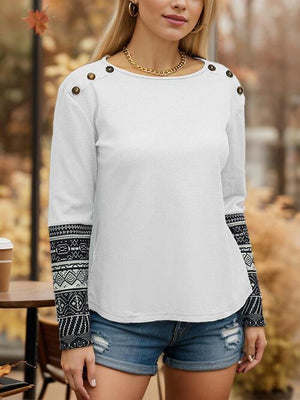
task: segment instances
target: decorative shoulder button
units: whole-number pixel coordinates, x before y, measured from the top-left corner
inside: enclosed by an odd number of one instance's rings
[[[237,93],[241,95],[243,92],[243,88],[240,86],[238,86],[237,89]]]
[[[87,75],[87,77],[88,79],[93,80],[95,79],[95,74],[91,72],[90,71]]]
[[[113,72],[114,70],[113,66],[106,66],[106,71],[109,72]]]
[[[208,67],[211,71],[217,70],[216,69],[216,68],[213,64],[209,64]]]
[[[80,90],[81,89],[77,86],[74,86],[72,89],[73,94],[77,94],[75,95],[79,94]]]
[[[233,74],[231,70],[230,72],[229,68],[226,72],[226,75],[229,77],[233,77]]]

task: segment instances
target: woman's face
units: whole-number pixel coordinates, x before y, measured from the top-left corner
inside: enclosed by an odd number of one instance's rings
[[[172,1],[166,0],[138,0],[139,12],[138,16],[140,20],[148,29],[161,38],[168,40],[179,40],[189,34],[196,24],[202,12],[204,4],[204,0],[176,0]],[[185,17],[186,21],[175,21],[166,17],[168,15],[173,15],[171,14]]]

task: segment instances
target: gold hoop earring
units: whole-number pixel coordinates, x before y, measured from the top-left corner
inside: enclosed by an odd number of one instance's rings
[[[191,31],[190,33],[199,33],[205,26],[208,27],[208,24],[205,23],[199,24],[199,19],[196,25]]]
[[[136,17],[138,14],[138,5],[132,1],[130,0],[128,5],[129,13],[132,17]]]

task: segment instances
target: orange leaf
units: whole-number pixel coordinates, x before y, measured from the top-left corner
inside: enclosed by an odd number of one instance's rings
[[[23,20],[28,22],[29,26],[29,28],[34,28],[36,33],[42,35],[46,28],[47,28],[46,24],[48,20],[49,19],[47,14],[46,13],[46,9],[42,10],[43,11],[35,10],[30,10],[28,11],[29,17],[25,18],[23,16]]]

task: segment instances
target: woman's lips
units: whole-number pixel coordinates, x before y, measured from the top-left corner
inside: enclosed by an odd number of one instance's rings
[[[165,19],[169,21],[168,22],[172,23],[173,25],[180,26],[186,23],[186,21],[181,20],[177,20],[170,18],[164,16]]]

